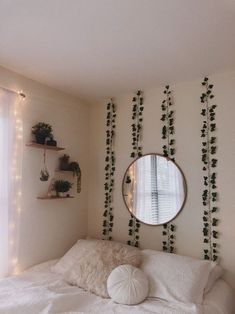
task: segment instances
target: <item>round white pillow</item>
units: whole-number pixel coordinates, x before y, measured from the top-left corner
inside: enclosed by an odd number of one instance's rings
[[[147,297],[148,293],[149,286],[147,277],[143,271],[137,268],[130,265],[121,265],[114,269],[109,276],[107,282],[107,287],[108,293],[112,300],[116,302],[121,304],[132,305],[140,303]]]

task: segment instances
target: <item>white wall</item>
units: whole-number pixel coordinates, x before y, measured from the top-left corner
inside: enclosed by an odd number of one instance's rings
[[[0,67],[0,86],[16,90],[23,90],[26,95],[23,112],[24,134],[24,143],[28,142],[31,138],[31,126],[40,121],[48,122],[53,126],[54,134],[59,146],[66,147],[66,151],[58,152],[48,151],[47,156],[47,163],[49,171],[52,177],[58,161],[58,157],[65,152],[69,154],[73,160],[77,160],[80,165],[82,173],[82,190],[81,194],[76,194],[76,181],[72,176],[68,179],[75,182],[73,192],[75,199],[57,200],[37,200],[36,197],[46,192],[48,187],[48,183],[44,183],[39,180],[40,170],[43,164],[43,152],[40,150],[24,146],[23,167],[23,204],[21,213],[19,247],[20,247],[19,268],[23,269],[33,264],[61,256],[79,237],[85,237],[87,230],[87,166],[88,138],[88,107],[77,99],[41,84],[23,77],[15,73]]]
[[[201,195],[203,187],[202,175],[200,130],[202,121],[200,114],[201,109],[200,96],[202,90],[199,79],[191,82],[184,82],[171,86],[174,92],[175,108],[176,148],[177,146],[176,161],[181,167],[186,177],[188,188],[188,195],[185,207],[175,221],[177,226],[176,243],[177,253],[197,257],[202,257],[203,242],[202,229],[202,210]],[[221,234],[219,239],[221,262],[227,271],[226,277],[235,288],[235,252],[234,248],[235,238],[235,195],[234,191],[235,169],[234,161],[235,151],[235,125],[234,121],[235,113],[234,99],[235,81],[235,72],[209,76],[214,85],[215,103],[219,105],[217,109],[218,145],[218,188],[220,195],[219,205],[221,209],[218,215],[220,219],[219,229]],[[104,190],[103,186],[104,180],[105,134],[105,120],[106,100],[90,107],[90,144],[88,218],[88,235],[95,237],[101,237],[104,196]],[[128,226],[129,214],[122,200],[121,189],[122,178],[126,169],[131,161],[130,155],[131,151],[131,115],[133,94],[116,96],[115,101],[117,106],[116,157],[116,181],[114,197],[114,222],[113,235],[114,239],[125,242],[128,238]],[[161,103],[163,96],[163,87],[144,91],[144,108],[143,152],[162,152],[161,130],[162,126],[160,119],[161,115]],[[162,226],[155,227],[142,225],[140,231],[140,244],[142,248],[149,248],[162,249]]]

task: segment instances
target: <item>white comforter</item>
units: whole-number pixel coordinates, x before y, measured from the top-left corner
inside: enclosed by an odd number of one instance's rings
[[[149,299],[139,305],[133,306],[128,306],[116,304],[109,299],[103,299],[80,289],[69,285],[64,282],[60,275],[54,274],[50,271],[51,262],[33,268],[19,276],[6,278],[0,281],[0,313],[5,314],[25,314],[72,313],[89,313],[104,314],[119,313],[121,314],[132,313],[178,314],[232,314],[234,306],[232,292],[226,284],[221,279],[220,283],[221,287],[217,287],[216,294],[213,298],[213,293],[209,294],[205,301],[203,306],[191,304],[175,303],[171,303],[161,300]]]

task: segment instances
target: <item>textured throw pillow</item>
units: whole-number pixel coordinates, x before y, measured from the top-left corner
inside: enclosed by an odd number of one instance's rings
[[[160,252],[152,250],[142,250],[143,260],[141,268],[148,276],[150,287],[148,297],[155,297],[164,299],[168,301],[175,301],[201,304],[203,300],[204,289],[205,289],[211,270],[215,267],[215,263],[208,261],[200,260],[184,256],[180,256],[175,254]]]
[[[109,296],[117,303],[129,305],[133,305],[138,304],[145,300],[148,294],[148,279],[144,272],[137,268],[130,265],[121,265],[114,269],[109,276],[107,282],[107,288]]]
[[[84,289],[102,297],[107,298],[109,297],[107,290],[107,279],[113,269],[122,264],[129,264],[138,267],[141,262],[141,253],[139,249],[115,242],[111,241],[98,240],[83,240],[77,244],[82,253],[77,255],[76,261],[70,269],[65,275],[65,280],[72,285],[76,285]],[[90,243],[87,247],[87,241]]]
[[[94,243],[93,240],[88,240],[80,239],[55,265],[51,267],[51,271],[56,273],[64,275],[74,264],[76,261],[82,257],[84,253],[84,249],[86,248],[86,250],[93,247]],[[83,243],[87,243],[86,244],[84,247]]]

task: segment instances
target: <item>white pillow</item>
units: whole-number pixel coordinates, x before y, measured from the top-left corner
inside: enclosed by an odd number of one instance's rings
[[[64,275],[67,271],[69,271],[76,262],[79,259],[85,254],[85,250],[90,249],[91,249],[94,243],[94,240],[90,240],[80,239],[55,265],[51,267],[51,271],[60,274]]]
[[[220,278],[221,278],[224,272],[223,268],[219,265],[216,265],[211,271],[209,275],[208,281],[206,286],[205,289],[205,293],[207,293],[211,290],[214,285],[215,282]]]
[[[149,297],[155,297],[164,299],[170,301],[176,301],[202,304],[204,291],[208,280],[211,270],[217,265],[213,262],[195,259],[190,257],[180,256],[175,254],[160,252],[152,250],[142,250],[143,262],[140,268],[148,275],[150,286]]]
[[[107,287],[108,293],[112,300],[118,303],[122,304],[131,305],[138,304],[145,300],[148,294],[148,290],[149,286],[147,276],[139,269],[130,265],[121,265],[114,269],[109,276],[107,282]]]

